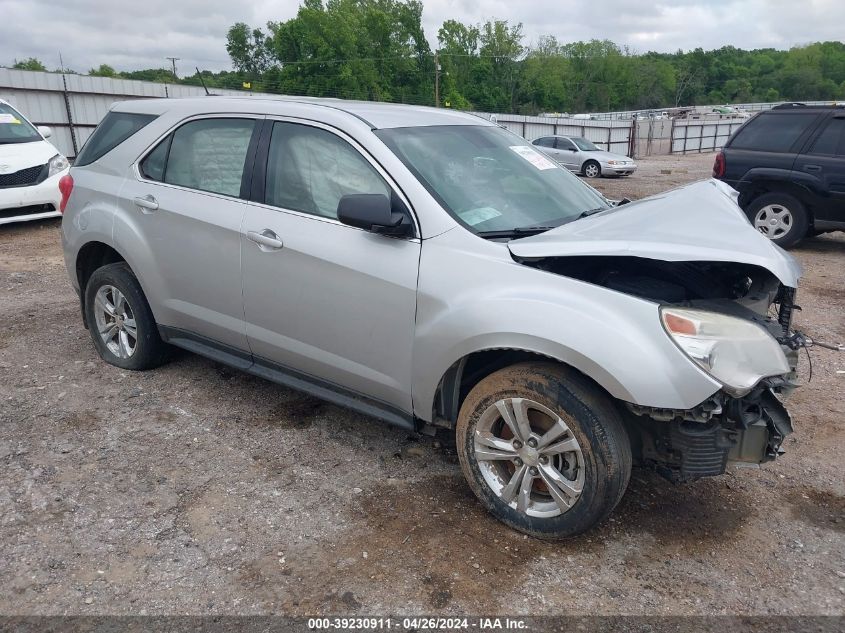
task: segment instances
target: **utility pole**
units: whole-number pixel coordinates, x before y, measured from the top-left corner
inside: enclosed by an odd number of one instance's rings
[[[166,59],[170,60],[172,64],[172,70],[174,81],[178,81],[176,66],[176,62],[180,60],[182,58],[174,57],[166,57]]]
[[[434,58],[435,70],[435,107],[440,107],[440,85],[441,67],[439,61],[439,52],[435,52]]]

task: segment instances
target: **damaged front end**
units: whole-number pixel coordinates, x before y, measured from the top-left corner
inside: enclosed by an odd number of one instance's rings
[[[628,404],[631,413],[629,429],[640,464],[653,467],[657,472],[673,482],[686,482],[709,476],[723,474],[729,462],[758,464],[773,460],[783,452],[781,446],[784,440],[792,431],[791,419],[787,411],[774,394],[773,388],[766,383],[742,398],[734,398],[721,392],[691,411],[676,411],[657,409]]]
[[[786,395],[797,386],[798,336],[792,329],[792,316],[797,309],[794,289],[784,285],[768,270],[754,265],[732,262],[668,262],[628,256],[580,256],[540,259],[523,263],[658,303],[667,333],[693,362],[722,383],[722,389],[702,403],[689,410],[662,409],[629,403],[629,430],[639,462],[651,466],[672,481],[686,481],[724,473],[728,462],[763,463],[779,456],[784,438],[792,431],[790,417],[775,394]]]
[[[508,244],[512,257],[522,264],[656,303],[664,332],[683,354],[721,388],[705,401],[690,409],[676,410],[629,404],[629,428],[636,456],[676,482],[723,473],[729,461],[760,464],[778,456],[784,438],[792,431],[789,416],[778,398],[796,388],[798,352],[813,341],[792,329],[800,267],[797,261],[752,228],[735,200],[735,191],[713,180],[699,182],[662,195],[627,204],[532,237],[512,241]]]

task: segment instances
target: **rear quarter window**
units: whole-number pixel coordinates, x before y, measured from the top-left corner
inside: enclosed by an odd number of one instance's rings
[[[74,162],[74,166],[84,166],[94,162],[122,143],[156,118],[156,115],[116,112],[112,111],[107,114],[97,127],[82,149]]]
[[[793,147],[802,136],[819,117],[819,113],[792,113],[768,113],[759,115],[748,122],[739,130],[729,146],[732,149],[742,149],[773,152],[782,152],[797,151],[801,148]]]

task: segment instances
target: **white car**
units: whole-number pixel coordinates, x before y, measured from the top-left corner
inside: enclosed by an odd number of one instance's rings
[[[47,139],[51,134],[50,127],[35,127],[6,101],[0,100],[0,224],[59,216],[61,196],[59,189],[59,179],[69,172],[69,162]]]

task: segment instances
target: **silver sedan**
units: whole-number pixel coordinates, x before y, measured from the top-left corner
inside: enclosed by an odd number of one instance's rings
[[[532,144],[569,170],[591,178],[595,178],[608,175],[627,176],[635,172],[637,167],[633,159],[629,157],[602,150],[590,141],[581,137],[555,136],[546,136],[534,140]]]

